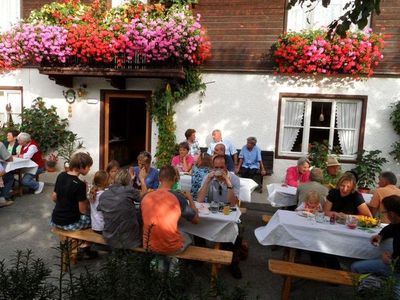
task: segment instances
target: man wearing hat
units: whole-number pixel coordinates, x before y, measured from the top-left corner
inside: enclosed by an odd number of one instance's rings
[[[325,171],[324,170],[323,183],[324,184],[330,188],[335,188],[337,182],[339,178],[343,175],[341,171],[341,166],[337,159],[333,156],[328,156],[326,163],[327,167]]]

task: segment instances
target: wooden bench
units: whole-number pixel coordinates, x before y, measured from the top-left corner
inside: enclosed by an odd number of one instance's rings
[[[348,286],[352,286],[358,281],[359,275],[355,273],[339,270],[318,267],[297,263],[273,259],[269,259],[268,263],[268,267],[271,272],[282,275],[288,277],[294,277],[328,283]],[[289,299],[291,284],[285,280],[282,290],[282,295],[281,299],[285,300]]]
[[[189,246],[184,252],[174,255],[177,258],[207,262],[212,264],[212,280],[217,278],[218,269],[217,265],[221,264],[226,265],[230,265],[232,261],[232,257],[233,253],[230,251],[201,247],[193,246]],[[77,241],[82,241],[104,245],[108,245],[101,235],[94,232],[90,229],[71,231],[67,231],[55,228],[52,228],[51,232],[59,237],[61,241],[70,240],[73,244],[70,258],[67,253],[62,253],[63,259],[63,268],[65,271],[65,265],[68,261],[68,258],[74,264],[76,264]],[[138,247],[129,249],[129,250],[137,252],[148,252],[144,248]]]

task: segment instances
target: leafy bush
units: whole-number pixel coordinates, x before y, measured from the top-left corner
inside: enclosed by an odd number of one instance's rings
[[[47,108],[42,97],[38,97],[33,102],[31,108],[24,108],[21,117],[22,123],[20,127],[20,131],[29,133],[33,139],[37,141],[43,153],[47,153],[51,150],[56,150],[67,141],[71,140],[76,135],[67,129],[69,124],[67,119],[61,119],[57,113],[56,107],[52,106]]]

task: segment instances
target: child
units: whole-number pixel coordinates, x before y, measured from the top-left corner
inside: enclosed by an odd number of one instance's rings
[[[174,167],[180,172],[190,172],[192,168],[193,162],[193,158],[189,153],[189,145],[187,142],[183,142],[179,144],[179,155],[176,156],[172,158],[171,165]]]
[[[103,216],[102,212],[97,210],[97,207],[99,203],[99,198],[100,196],[108,185],[109,176],[106,171],[100,170],[95,173],[92,186],[90,190],[89,201],[90,201],[91,221],[91,226],[94,232],[101,234],[104,227],[104,223]]]
[[[389,238],[393,238],[393,252],[391,253],[387,252],[383,253],[382,258],[360,261],[356,262],[351,265],[351,269],[353,272],[365,274],[366,273],[374,273],[374,274],[386,277],[390,276],[392,273],[391,265],[393,264],[394,268],[394,275],[396,279],[396,283],[394,289],[396,296],[400,297],[400,263],[399,259],[400,255],[400,196],[393,195],[384,198],[382,202],[384,209],[383,214],[384,212],[391,223],[383,228],[378,235],[372,236],[371,243],[375,246],[379,246],[380,242]]]
[[[305,197],[305,201],[300,204],[296,209],[296,211],[306,211],[312,213],[319,212],[317,211],[322,211],[322,207],[320,203],[320,195],[318,192],[314,191],[308,191]]]
[[[68,172],[63,172],[59,174],[56,180],[54,191],[51,197],[56,204],[51,216],[51,226],[70,231],[89,228],[91,224],[90,216],[88,214],[89,202],[87,198],[86,183],[79,179],[79,175],[87,175],[93,163],[92,159],[88,153],[78,152],[71,157],[70,162],[70,168]],[[88,247],[83,250],[85,254],[92,258],[97,256],[97,252],[91,251]]]
[[[108,185],[110,185],[114,183],[115,177],[117,173],[120,168],[119,162],[115,160],[111,160],[108,164],[106,170],[107,173],[109,177],[108,181]]]

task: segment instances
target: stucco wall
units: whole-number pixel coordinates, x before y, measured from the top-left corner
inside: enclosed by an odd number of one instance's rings
[[[391,144],[399,138],[394,132],[389,121],[390,103],[400,99],[400,79],[392,78],[372,78],[368,80],[326,79],[301,78],[270,75],[255,75],[208,73],[203,75],[203,81],[207,83],[207,88],[204,98],[199,93],[193,94],[176,106],[177,138],[178,142],[184,139],[184,133],[187,128],[195,128],[201,146],[207,146],[211,139],[211,131],[215,128],[221,129],[224,137],[229,138],[238,149],[244,144],[247,136],[253,135],[258,138],[258,145],[264,150],[275,150],[279,92],[346,94],[367,95],[368,99],[364,146],[367,150],[380,149],[390,161],[384,168],[400,174],[400,167],[393,162],[389,154]],[[57,85],[46,76],[40,75],[36,69],[24,69],[0,75],[0,86],[23,86],[24,105],[29,106],[34,98],[42,96],[48,105],[55,105],[61,117],[68,117],[68,106],[61,92],[67,89]],[[93,170],[97,170],[99,163],[99,143],[100,101],[95,104],[90,104],[84,101],[76,101],[72,106],[73,110],[69,128],[83,138],[86,148],[94,158]],[[108,82],[101,78],[75,78],[74,87],[78,88],[81,83],[86,83],[89,99],[100,99],[100,89],[112,89]],[[159,80],[145,80],[131,79],[127,81],[127,90],[153,90],[161,84]],[[274,175],[268,178],[268,182],[282,181],[287,166],[294,164],[296,161],[276,159],[274,163]],[[154,153],[157,141],[157,128],[153,123],[152,130],[152,153]],[[353,166],[344,165],[345,170]]]
[[[300,93],[316,93],[356,95],[367,95],[368,99],[364,146],[366,150],[380,149],[390,161],[384,168],[399,173],[400,169],[398,165],[394,163],[389,155],[391,143],[400,138],[395,134],[389,121],[390,103],[400,99],[400,79],[392,78],[373,78],[366,80],[351,80],[344,78],[331,79],[327,78],[295,77],[268,75],[254,75],[209,73],[203,75],[203,80],[208,83],[205,97],[195,94],[176,106],[177,136],[179,141],[184,139],[184,133],[187,128],[195,128],[201,146],[206,146],[211,140],[211,131],[215,128],[221,129],[223,137],[230,139],[238,149],[245,144],[247,136],[257,136],[259,146],[264,150],[275,150],[279,93],[285,92]],[[268,178],[268,182],[280,182],[283,178],[287,167],[296,163],[292,160],[276,159],[274,163],[274,175]],[[352,165],[345,165],[343,169],[350,169]]]

